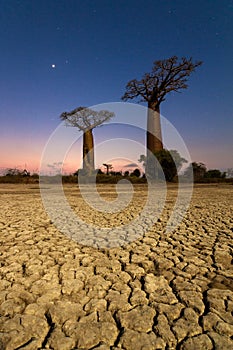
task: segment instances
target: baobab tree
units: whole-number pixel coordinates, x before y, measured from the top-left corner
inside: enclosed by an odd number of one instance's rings
[[[109,164],[105,163],[102,165],[106,167],[106,174],[109,175],[109,170],[113,168],[112,164]]]
[[[192,62],[192,58],[181,58],[179,61],[177,55],[167,59],[155,61],[153,65],[151,73],[145,73],[141,80],[134,79],[128,82],[126,86],[126,91],[122,98],[125,101],[131,99],[139,98],[141,102],[148,102],[147,129],[147,150],[153,154],[156,152],[163,150],[162,134],[161,130],[160,111],[160,106],[163,101],[165,101],[165,96],[172,91],[177,92],[188,87],[187,82],[188,77],[196,68],[202,64],[202,61]]]
[[[89,108],[82,107],[78,107],[70,112],[63,112],[60,116],[61,119],[65,121],[67,126],[77,127],[81,131],[83,131],[83,169],[89,173],[95,170],[94,153],[94,144],[93,129],[99,126],[110,119],[115,115],[114,113],[106,110],[95,111]]]

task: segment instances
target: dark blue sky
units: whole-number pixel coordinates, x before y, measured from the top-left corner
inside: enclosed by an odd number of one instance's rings
[[[233,0],[199,0],[193,1],[143,0],[92,1],[68,0],[0,0],[0,47],[1,51],[0,64],[1,77],[0,82],[1,161],[0,166],[19,166],[37,167],[44,144],[51,133],[58,124],[61,112],[70,110],[78,106],[88,106],[108,102],[119,102],[127,82],[134,78],[141,78],[144,72],[150,71],[153,61],[175,55],[188,57],[192,56],[194,60],[203,60],[203,65],[189,78],[189,88],[180,94],[171,94],[161,106],[161,112],[178,130],[184,139],[194,160],[206,163],[209,168],[217,167],[222,169],[233,166],[232,150],[233,110],[232,85],[233,73]]]

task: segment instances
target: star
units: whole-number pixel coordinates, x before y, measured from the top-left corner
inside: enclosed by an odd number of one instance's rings
[[[53,69],[57,67],[55,66],[57,65],[53,64],[51,66]]]

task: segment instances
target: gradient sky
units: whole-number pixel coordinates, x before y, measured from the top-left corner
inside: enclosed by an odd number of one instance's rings
[[[153,61],[176,55],[180,57],[191,57],[195,60],[203,60],[203,65],[189,78],[189,88],[181,93],[169,95],[161,107],[161,112],[177,129],[183,138],[190,152],[193,161],[203,162],[210,168],[226,169],[233,166],[233,100],[232,95],[233,65],[233,0],[192,0],[118,0],[114,1],[100,0],[0,0],[0,63],[0,125],[1,129],[0,146],[0,169],[17,166],[24,168],[25,163],[30,170],[38,171],[42,151],[50,135],[59,124],[59,115],[64,111],[69,111],[79,106],[88,106],[111,102],[120,102],[127,82],[134,78],[140,79],[143,74],[151,69]],[[79,165],[79,158],[74,166],[75,170]]]

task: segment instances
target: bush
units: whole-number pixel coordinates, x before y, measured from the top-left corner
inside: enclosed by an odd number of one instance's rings
[[[165,149],[162,150],[154,153],[154,156],[150,156],[148,160],[146,156],[142,155],[141,154],[139,161],[143,163],[143,166],[147,167],[146,168],[146,174],[152,178],[161,179],[163,180],[165,176],[165,180],[170,182],[175,180],[182,165],[187,162],[184,158],[181,157],[177,150],[171,150],[169,151]],[[157,158],[157,160],[161,167],[159,167],[156,161]]]
[[[139,178],[141,174],[140,170],[138,168],[134,169],[134,170],[131,174],[130,176],[134,176]]]
[[[206,178],[215,179],[225,178],[226,177],[226,173],[221,173],[221,171],[217,169],[213,169],[209,170],[206,172],[204,177]]]

